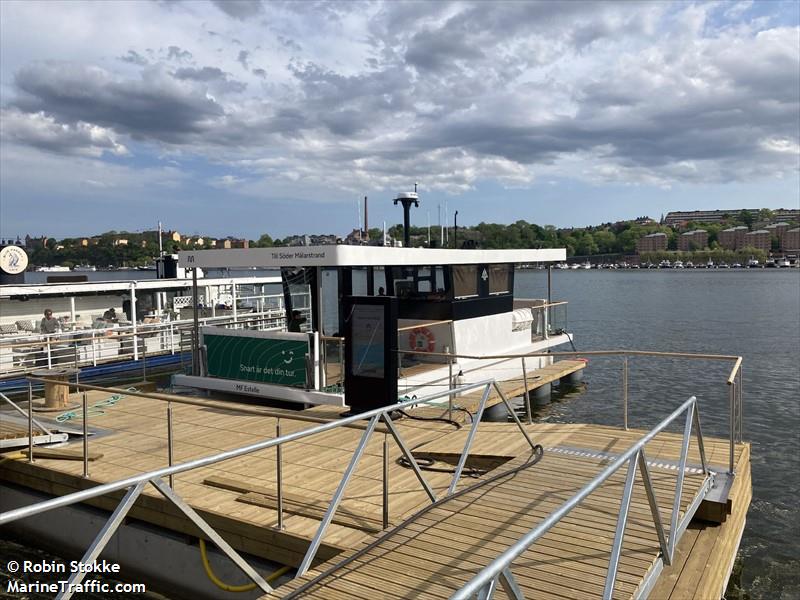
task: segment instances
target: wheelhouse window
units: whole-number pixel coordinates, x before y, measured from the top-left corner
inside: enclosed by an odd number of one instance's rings
[[[443,266],[411,266],[409,267],[393,267],[391,272],[394,290],[394,294],[401,298],[435,300],[442,300],[446,299],[449,291]]]
[[[479,296],[478,281],[478,269],[477,265],[455,265],[452,267],[453,279],[454,298],[461,298]]]
[[[489,292],[491,295],[508,293],[512,292],[512,281],[513,265],[509,264],[495,264],[488,266],[489,284]]]

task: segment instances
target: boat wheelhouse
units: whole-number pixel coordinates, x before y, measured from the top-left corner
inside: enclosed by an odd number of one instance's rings
[[[352,310],[347,298],[391,298],[397,307],[390,335],[377,350],[396,356],[398,376],[395,398],[427,395],[453,383],[456,377],[461,384],[488,378],[503,380],[523,376],[526,366],[516,359],[503,358],[499,355],[539,353],[572,340],[555,315],[565,310],[564,303],[552,304],[548,277],[548,298],[524,299],[514,297],[514,272],[517,265],[558,263],[566,258],[564,249],[526,250],[466,250],[342,246],[190,251],[179,253],[180,267],[209,269],[258,267],[281,270],[288,320],[295,309],[291,297],[307,292],[313,301],[307,319],[295,341],[309,335],[309,344],[301,351],[308,356],[306,381],[301,394],[295,386],[276,385],[271,376],[258,377],[259,365],[241,364],[239,370],[248,377],[236,378],[226,365],[224,376],[214,373],[212,356],[198,365],[193,375],[175,377],[180,385],[307,403],[341,404],[345,401],[340,389],[331,388],[344,382],[347,352],[354,346],[345,334]],[[194,336],[202,344],[206,336],[228,335],[205,327]],[[533,370],[552,363],[549,357],[536,357],[527,365]],[[286,339],[286,334],[266,334],[252,337]]]

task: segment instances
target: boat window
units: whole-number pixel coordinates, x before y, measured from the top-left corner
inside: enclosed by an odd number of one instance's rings
[[[408,267],[392,267],[392,278],[395,295],[401,298],[410,298],[422,300],[434,300],[439,301],[448,299],[449,291],[444,266],[410,266]]]
[[[499,294],[512,292],[511,287],[513,265],[507,264],[497,264],[495,265],[489,265],[488,269],[489,281],[489,290],[490,294]]]
[[[455,265],[452,267],[453,277],[453,284],[454,294],[456,298],[462,298],[478,295],[478,288],[477,265]]]

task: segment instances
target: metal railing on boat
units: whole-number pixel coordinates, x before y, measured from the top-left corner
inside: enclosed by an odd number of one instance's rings
[[[10,352],[10,363],[2,369],[3,376],[24,375],[38,369],[61,366],[82,367],[96,367],[100,365],[127,360],[137,361],[148,356],[173,355],[193,350],[187,334],[191,334],[193,323],[190,319],[138,325],[135,329],[131,324],[111,328],[79,330],[54,334],[29,336],[4,340],[0,344],[0,351]],[[199,319],[199,324],[238,328],[253,328],[261,330],[284,329],[286,312],[282,309],[270,309],[265,312],[239,313],[237,317],[229,316],[206,317]]]

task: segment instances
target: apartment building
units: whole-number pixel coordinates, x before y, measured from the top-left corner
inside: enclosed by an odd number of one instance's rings
[[[781,244],[781,248],[783,252],[791,252],[795,253],[800,252],[800,228],[792,228],[794,229],[787,230],[784,235]]]
[[[650,252],[663,251],[667,249],[667,243],[668,239],[665,233],[660,232],[645,236],[636,241],[636,251],[638,255],[644,252]]]
[[[706,230],[699,229],[681,234],[678,239],[678,250],[683,251],[701,250],[708,247],[708,234]]]
[[[718,235],[718,242],[722,248],[729,250],[736,250],[745,247],[745,236],[748,232],[748,228],[745,226],[739,226],[720,231]]]
[[[775,237],[780,241],[782,241],[784,234],[790,229],[790,225],[785,222],[778,222],[764,227],[771,235]]]
[[[749,232],[744,235],[744,247],[750,247],[767,252],[768,253],[771,248],[771,236],[770,232],[762,229],[757,231]]]
[[[674,211],[667,213],[664,219],[664,224],[674,227],[682,225],[689,222],[702,223],[719,223],[729,218],[738,217],[742,211],[749,213],[757,220],[761,209],[730,209],[728,210],[692,211]],[[792,209],[781,209],[772,210],[772,214],[775,219],[787,221],[796,221],[800,220],[800,210]]]

